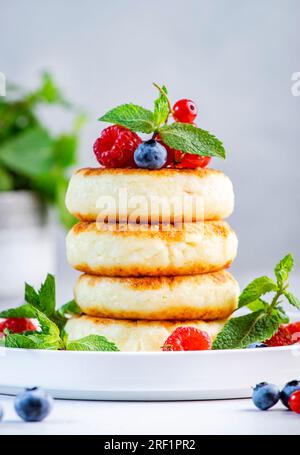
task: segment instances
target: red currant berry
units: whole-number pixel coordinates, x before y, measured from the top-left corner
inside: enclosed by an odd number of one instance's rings
[[[109,168],[115,168],[136,167],[133,156],[136,149],[142,142],[141,138],[136,134],[128,129],[118,125],[114,125],[104,129],[101,133],[100,137],[95,141],[93,148],[94,152],[99,163],[103,166]]]
[[[178,168],[192,169],[199,168],[204,168],[208,165],[211,160],[211,157],[203,156],[201,156],[193,154],[183,153],[181,159],[176,166]]]
[[[188,351],[203,350],[207,350],[211,349],[212,344],[211,339],[208,333],[193,327],[178,327],[167,339],[164,344],[162,348],[163,351]]]
[[[300,414],[300,391],[295,391],[290,397],[288,401],[289,408],[293,411],[299,414]]]
[[[174,120],[179,122],[186,123],[193,123],[195,119],[197,116],[198,110],[196,104],[192,101],[187,99],[183,99],[178,101],[174,104],[172,111],[172,113]]]

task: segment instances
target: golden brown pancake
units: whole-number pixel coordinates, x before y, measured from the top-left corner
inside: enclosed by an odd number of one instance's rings
[[[92,316],[122,319],[169,320],[199,319],[204,320],[221,319],[229,317],[236,308],[239,292],[238,284],[231,274],[225,271],[199,275],[170,277],[137,277],[133,278],[107,277],[88,275],[81,275],[77,281],[74,292],[75,300],[85,314]]]
[[[138,321],[100,318],[85,316],[81,316],[70,319],[67,323],[65,329],[71,341],[93,334],[101,335],[107,338],[109,341],[114,342],[121,351],[159,351],[168,337],[177,327],[184,326],[194,327],[206,331],[213,340],[225,324],[226,320],[217,320],[208,322],[196,320],[192,321]]]
[[[186,222],[204,220],[217,220],[225,218],[231,215],[234,205],[234,197],[232,184],[229,178],[221,172],[213,169],[162,169],[158,170],[132,169],[118,169],[84,168],[76,172],[71,178],[66,197],[66,205],[69,211],[80,220],[89,221],[95,221],[101,216],[103,220],[107,217],[123,221],[139,218],[144,222],[172,222],[183,217]],[[186,204],[186,200],[193,201],[192,205]],[[200,212],[195,209],[200,205]]]
[[[118,231],[111,231],[106,226],[94,223],[82,222],[74,226],[68,234],[66,241],[68,262],[73,268],[86,273],[107,276],[160,276],[193,275],[216,271],[229,267],[236,255],[237,249],[237,237],[228,224],[222,221],[211,221],[198,223],[186,223],[179,231],[173,226],[156,225],[151,227],[138,225],[120,225]]]

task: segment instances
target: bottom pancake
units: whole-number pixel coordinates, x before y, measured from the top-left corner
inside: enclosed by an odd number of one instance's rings
[[[109,341],[114,342],[120,351],[159,351],[168,337],[177,327],[184,326],[194,327],[205,331],[210,335],[213,340],[226,323],[226,320],[218,320],[206,322],[198,320],[188,321],[139,321],[98,318],[86,316],[81,316],[70,319],[67,323],[65,329],[70,341],[78,339],[92,334],[101,335],[107,338]]]

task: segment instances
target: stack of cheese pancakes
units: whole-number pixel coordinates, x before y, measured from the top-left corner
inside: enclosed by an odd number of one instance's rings
[[[176,169],[147,170],[139,169],[94,169],[86,168],[76,172],[71,179],[66,198],[67,209],[80,220],[67,235],[67,255],[70,265],[83,273],[78,279],[74,291],[76,303],[81,307],[83,315],[72,318],[67,323],[66,330],[71,340],[93,334],[99,334],[114,342],[121,351],[154,351],[160,349],[169,335],[179,326],[191,326],[207,331],[213,340],[236,307],[239,291],[237,282],[227,270],[235,257],[237,250],[237,237],[224,219],[233,212],[234,196],[231,181],[221,172],[211,169],[182,170]]]

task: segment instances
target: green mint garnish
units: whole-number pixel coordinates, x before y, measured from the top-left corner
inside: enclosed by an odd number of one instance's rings
[[[153,133],[153,138],[159,134],[163,142],[170,147],[181,151],[184,153],[189,153],[204,156],[218,157],[224,159],[225,157],[225,151],[221,141],[208,132],[193,125],[184,123],[176,122],[169,125],[167,123],[172,110],[168,96],[168,92],[165,86],[161,87],[154,83],[154,85],[159,91],[159,97],[154,101],[154,112],[134,104],[123,104],[111,110],[97,120],[120,125],[128,128],[132,131],[145,133],[149,134]]]
[[[80,351],[119,351],[119,350],[114,343],[108,341],[105,337],[96,335],[90,335],[81,339],[67,343],[67,350]]]
[[[154,84],[156,88],[158,88],[160,94],[158,98],[155,100],[154,105],[154,121],[157,128],[162,124],[166,122],[168,118],[171,111],[170,101],[169,100],[167,94],[168,96],[167,88],[164,86],[160,87],[156,84]]]
[[[172,148],[188,153],[204,156],[213,156],[225,159],[225,151],[221,142],[215,137],[208,132],[194,126],[194,125],[176,122],[170,125],[163,126],[159,131],[160,136],[165,144]]]
[[[223,329],[217,336],[213,343],[213,349],[228,349],[245,348],[250,344],[256,342],[262,342],[268,340],[275,334],[278,329],[280,324],[289,322],[289,319],[281,305],[281,299],[285,297],[288,302],[295,307],[300,310],[300,303],[299,299],[287,290],[289,274],[292,271],[294,263],[293,256],[288,253],[276,266],[274,272],[275,272],[276,282],[272,279],[266,276],[261,277],[254,280],[244,289],[239,298],[239,303],[238,308],[247,307],[252,313],[230,319],[225,325]],[[269,303],[261,297],[271,292],[273,293],[273,297]]]
[[[238,308],[245,306],[254,302],[262,296],[269,292],[277,290],[277,285],[272,279],[267,277],[268,276],[264,276],[258,278],[254,280],[244,289],[239,298]]]
[[[82,310],[81,309],[75,301],[76,300],[71,300],[58,309],[58,313],[63,317],[82,314]]]
[[[262,342],[272,337],[277,330],[279,325],[277,319],[267,315],[264,311],[257,311],[246,315],[230,319],[224,327],[222,331],[213,342],[213,349],[230,349],[245,348],[250,344],[256,342]]]
[[[154,119],[154,115],[151,111],[144,108],[140,106],[132,104],[124,104],[111,110],[97,120],[117,124],[128,128],[133,131],[138,132],[146,133],[150,134],[154,131],[156,127]]]
[[[81,314],[81,310],[77,303],[73,300],[63,305],[60,309],[56,310],[55,288],[55,279],[53,275],[48,274],[45,281],[37,292],[33,287],[26,283],[25,286],[25,304],[18,307],[10,309],[0,312],[0,318],[26,318],[37,319],[39,326],[39,330],[15,334],[5,330],[0,346],[14,348],[55,350],[62,349],[66,350],[113,351],[119,350],[114,343],[109,342],[105,337],[97,335],[87,337],[68,343],[67,337],[64,330],[68,317]]]

